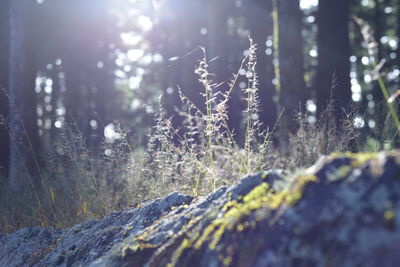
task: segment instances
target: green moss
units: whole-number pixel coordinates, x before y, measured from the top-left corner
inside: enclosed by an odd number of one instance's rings
[[[340,167],[333,172],[328,172],[326,173],[327,177],[328,180],[332,182],[348,177],[348,176],[354,169],[355,168],[350,165],[346,165]]]
[[[262,179],[265,180],[268,178],[269,172],[266,171],[262,173],[261,176]]]
[[[264,208],[272,210],[288,206],[293,205],[301,199],[304,186],[310,182],[318,180],[314,175],[299,175],[291,186],[284,190],[276,192],[265,182],[257,186],[247,194],[237,200],[230,201],[221,208],[223,214],[209,223],[200,234],[188,239],[184,239],[179,247],[175,251],[169,266],[174,266],[178,261],[180,256],[185,249],[192,247],[200,250],[207,241],[209,249],[215,250],[224,234],[228,231],[235,231],[240,232],[244,231],[246,227],[250,227],[254,224],[248,223],[242,223],[243,219],[250,215],[254,211]],[[224,263],[229,263],[228,257]]]
[[[386,228],[392,231],[396,230],[396,214],[395,210],[391,209],[387,210],[383,213],[383,222]]]
[[[331,154],[330,159],[346,158],[350,159],[350,163],[347,165],[341,166],[333,171],[331,171],[327,172],[327,176],[328,180],[332,182],[345,178],[347,178],[350,174],[355,168],[359,168],[367,162],[378,157],[378,153],[358,153],[347,152],[343,153],[335,153]]]
[[[126,246],[122,248],[122,252],[121,256],[122,258],[126,258],[127,256],[128,255],[133,253],[134,252],[138,251],[140,249],[140,245],[138,244],[136,244],[132,246]]]
[[[264,196],[268,193],[270,188],[269,184],[265,183],[263,183],[261,184],[253,189],[253,190],[243,197],[243,201],[244,203],[248,203],[254,200],[257,200]]]
[[[224,258],[223,261],[224,266],[228,266],[231,265],[232,261],[233,260],[231,256],[228,256]]]
[[[175,250],[171,258],[171,262],[167,264],[167,267],[171,267],[176,266],[176,263],[183,252],[186,249],[192,246],[193,240],[187,239],[189,238],[184,238],[181,243],[179,247]]]
[[[133,226],[128,226],[123,232],[122,234],[124,238],[128,236],[129,232],[129,231],[133,229]]]
[[[393,221],[396,215],[394,211],[392,210],[388,210],[384,212],[384,217],[385,221]]]
[[[374,152],[368,153],[359,152],[359,153],[346,152],[344,153],[335,153],[331,154],[332,159],[346,157],[352,159],[351,166],[355,168],[359,167],[365,163],[365,162],[370,160],[372,159],[376,159],[379,153]]]
[[[207,214],[206,217],[202,216],[191,219],[175,237],[179,245],[173,249],[170,262],[167,266],[177,266],[182,255],[188,249],[200,250],[207,245],[210,250],[216,250],[225,233],[230,232],[241,232],[256,226],[258,221],[265,220],[272,213],[268,212],[276,210],[282,211],[286,208],[295,205],[302,198],[305,187],[311,182],[318,182],[318,178],[314,175],[303,173],[298,174],[286,184],[284,189],[277,191],[268,184],[268,172],[265,172],[260,175],[264,182],[254,188],[248,194],[240,196],[233,200],[231,193],[228,196],[229,201],[219,209]],[[333,154],[329,157],[332,160],[339,158],[350,158],[349,164],[341,166],[328,175],[332,176],[332,180],[342,179],[349,176],[353,169],[361,166],[371,159],[377,159],[378,153],[349,153]],[[392,222],[396,216],[393,210],[388,210],[383,213],[383,218],[385,222]],[[137,238],[138,245],[129,249],[139,250],[147,247],[143,240],[147,238],[145,235],[141,238]],[[219,258],[224,265],[230,265],[233,260],[231,256]]]
[[[209,250],[216,250],[220,241],[226,232],[240,232],[256,227],[258,221],[265,220],[270,212],[253,213],[261,209],[274,210],[284,208],[295,204],[301,199],[304,187],[310,182],[317,182],[317,177],[307,174],[305,175],[297,175],[295,179],[283,190],[277,192],[268,183],[264,182],[252,189],[248,194],[238,197],[234,200],[228,201],[221,209],[213,211],[205,216],[194,217],[176,234],[171,238],[176,238],[179,245],[171,250],[171,257],[168,266],[176,266],[183,253],[188,249],[200,249],[207,243]],[[155,228],[151,228],[134,238],[134,244],[127,246],[122,249],[122,257],[127,257],[139,253],[146,253],[147,251],[157,249],[158,245],[148,241]],[[225,258],[221,258],[221,262],[228,266],[232,260],[231,256]],[[251,219],[245,219],[252,213],[255,217]],[[130,229],[126,228],[126,235]]]
[[[195,242],[194,247],[196,249],[200,249],[203,244],[207,239],[216,229],[222,225],[223,220],[221,219],[217,219],[214,221],[204,229],[203,233],[199,239]]]

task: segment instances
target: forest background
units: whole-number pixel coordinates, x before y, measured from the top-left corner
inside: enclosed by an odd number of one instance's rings
[[[400,125],[395,104],[400,82],[400,0],[186,0],[2,0],[0,6],[0,232],[7,232],[29,225],[65,227],[89,218],[99,218],[112,210],[119,209],[177,190],[198,196],[235,181],[246,173],[273,168],[293,169],[311,164],[322,154],[347,150],[372,151],[395,149],[399,145],[398,130]]]

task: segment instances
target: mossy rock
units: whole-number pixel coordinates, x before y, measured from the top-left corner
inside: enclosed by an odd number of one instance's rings
[[[176,194],[146,204],[140,208],[128,210],[108,216],[102,220],[80,225],[56,234],[62,241],[57,243],[49,241],[44,247],[52,247],[34,259],[19,265],[66,266],[342,266],[397,266],[400,262],[400,249],[397,245],[400,240],[400,204],[400,151],[383,153],[365,154],[335,154],[321,158],[314,166],[291,175],[282,175],[272,171],[246,176],[237,185],[221,188],[203,199],[196,199]],[[18,238],[30,239],[28,235],[19,233],[0,236],[3,245],[0,249],[0,265],[13,266],[13,257],[23,257],[23,253],[13,253],[11,244]],[[57,261],[62,256],[70,260]],[[68,251],[68,247],[73,243],[74,249]],[[71,230],[79,228],[78,234]]]

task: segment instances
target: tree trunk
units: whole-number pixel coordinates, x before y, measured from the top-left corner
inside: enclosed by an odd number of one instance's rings
[[[259,86],[260,108],[261,110],[260,115],[260,119],[263,124],[264,129],[268,128],[272,129],[276,123],[276,110],[274,101],[273,101],[275,93],[275,87],[272,82],[274,77],[273,61],[272,48],[272,44],[267,44],[268,37],[273,36],[273,21],[271,16],[272,8],[271,1],[257,0],[253,0],[245,7],[247,9],[250,32],[255,44],[257,44],[257,64],[256,68],[258,76]],[[267,49],[271,50],[267,55]]]
[[[349,29],[348,25],[349,21],[349,0],[339,0],[335,1],[329,0],[320,0],[317,18],[318,32],[317,36],[318,54],[318,64],[315,84],[315,88],[317,95],[318,114],[320,115],[326,108],[331,99],[333,100],[334,115],[338,121],[342,115],[342,109],[348,108],[350,103],[351,98],[350,77],[350,64],[349,60],[350,54]]]
[[[62,64],[65,75],[66,90],[64,101],[66,112],[65,118],[67,123],[76,124],[79,130],[83,132],[87,142],[86,143],[89,148],[96,149],[103,140],[104,136],[104,128],[110,121],[109,107],[112,96],[112,91],[114,76],[111,70],[113,65],[109,56],[110,51],[108,46],[115,38],[112,41],[109,25],[107,9],[109,2],[89,0],[84,2],[76,0],[71,0],[55,4],[54,8],[59,12],[66,12],[68,17],[72,18],[75,24],[80,25],[80,27],[71,27],[70,21],[57,21],[65,31],[63,35],[59,37],[60,41]],[[98,62],[102,62],[103,67],[98,67]],[[97,123],[97,126],[91,125],[92,121]],[[90,38],[87,37],[90,32]]]
[[[400,8],[397,8],[397,32],[396,30],[397,37],[400,41]],[[399,68],[400,64],[400,45],[398,45],[397,48],[396,52],[397,58],[397,65]],[[394,3],[397,3],[397,7],[399,7],[400,5],[400,0],[398,0]],[[400,88],[400,78],[399,81],[398,87]]]
[[[64,10],[69,18],[73,18],[80,27],[78,28],[72,28],[67,21],[60,22],[65,31],[65,35],[61,39],[63,42],[61,49],[63,64],[65,75],[66,90],[65,97],[65,104],[66,112],[65,119],[68,124],[76,124],[81,131],[85,130],[89,122],[89,113],[87,109],[89,89],[87,85],[89,64],[95,62],[90,62],[90,51],[87,47],[89,40],[86,36],[86,34],[89,30],[87,23],[87,15],[83,16],[83,10],[87,11],[87,2],[78,8],[78,1],[74,0],[70,3],[64,2],[60,3],[59,11]]]
[[[305,104],[308,94],[304,79],[303,43],[302,32],[302,14],[300,8],[299,0],[278,1],[279,27],[279,57],[280,77],[281,91],[279,97],[280,105],[284,110],[278,110],[278,113],[283,112],[281,122],[280,124],[284,131],[294,132],[297,128],[296,114]]]
[[[228,90],[230,82],[238,66],[234,66],[234,70],[229,62],[230,52],[230,37],[228,31],[228,22],[229,14],[232,14],[231,1],[222,0],[218,1],[209,0],[207,3],[207,46],[206,48],[208,60],[212,60],[209,66],[209,70],[214,76],[211,77],[215,83],[219,83],[224,82],[224,85],[220,86],[217,90],[224,92]],[[228,102],[228,125],[231,131],[235,132],[235,136],[238,143],[242,140],[243,132],[241,131],[242,113],[240,93],[232,91],[230,100]]]
[[[379,0],[375,0],[375,5],[373,17],[374,27],[374,38],[377,44],[377,63],[385,57],[385,53],[384,48],[380,40],[383,35],[385,31],[385,24],[386,26],[385,18],[385,14],[383,13],[383,9],[386,5]],[[382,103],[382,112],[386,113],[387,107],[384,103],[384,97],[381,89],[379,85],[378,81],[374,80],[373,83],[373,88],[372,92],[374,101],[379,107]],[[377,138],[384,139],[384,135],[381,134],[384,129],[385,125],[385,121],[383,117],[379,113],[379,116],[375,119],[376,123],[376,128],[379,129],[378,133]]]
[[[7,130],[6,120],[8,117],[8,98],[7,94],[8,88],[8,81],[9,49],[9,14],[10,0],[3,0],[0,4],[0,35],[3,38],[0,38],[0,175],[7,176],[8,171],[9,157],[9,136]]]
[[[11,135],[10,140],[10,155],[9,182],[12,190],[20,193],[27,184],[26,177],[37,177],[37,157],[40,145],[37,126],[35,82],[36,72],[35,66],[34,51],[35,44],[32,41],[33,36],[29,36],[32,31],[33,22],[31,14],[33,6],[36,3],[29,0],[19,0],[17,1],[11,1],[10,12],[10,30],[11,36],[9,66],[9,85],[10,107],[9,111],[10,121],[9,127]]]

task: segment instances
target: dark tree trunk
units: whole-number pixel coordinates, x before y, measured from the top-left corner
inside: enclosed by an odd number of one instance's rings
[[[228,68],[228,60],[229,52],[227,48],[228,38],[228,29],[227,24],[229,12],[229,1],[224,0],[218,1],[214,1],[210,0],[212,1],[207,1],[208,7],[209,12],[207,12],[207,52],[208,60],[216,59],[210,64],[210,72],[214,74],[217,81],[223,81],[231,79],[231,74]]]
[[[308,94],[304,79],[303,43],[302,32],[302,13],[300,9],[299,0],[284,0],[278,1],[279,31],[279,57],[280,77],[281,91],[279,97],[280,106],[284,109],[277,112],[279,113],[283,111],[280,126],[285,131],[293,132],[297,129],[296,114],[305,104]]]
[[[97,150],[104,139],[104,127],[112,121],[109,106],[111,106],[110,102],[113,97],[112,91],[114,79],[113,66],[113,62],[109,55],[109,44],[113,42],[117,37],[112,34],[113,30],[109,28],[111,24],[109,13],[109,1],[104,1],[92,0],[92,7],[95,6],[97,8],[91,8],[91,12],[86,12],[90,15],[89,26],[92,33],[92,44],[87,46],[90,53],[90,64],[88,67],[89,90],[89,103],[90,114],[87,132],[91,134],[89,147]],[[90,123],[92,121],[97,121],[97,126],[93,127]],[[102,62],[103,65],[100,69],[97,65],[98,62]]]
[[[339,0],[335,1],[329,0],[320,0],[317,18],[318,32],[317,36],[318,54],[318,64],[315,84],[315,88],[317,95],[317,99],[318,113],[321,114],[326,108],[331,98],[333,103],[335,117],[338,119],[342,116],[342,109],[349,107],[351,96],[350,79],[349,75],[350,71],[350,64],[349,59],[350,55],[349,28],[349,10],[350,0]]]
[[[53,82],[51,97],[51,103],[52,109],[51,113],[50,118],[52,122],[52,126],[50,130],[50,142],[56,142],[59,131],[59,130],[55,125],[58,116],[57,114],[57,110],[59,103],[61,99],[61,88],[60,84],[61,84],[60,78],[59,76],[60,70],[58,66],[57,65],[51,73],[51,77]]]
[[[199,46],[206,47],[206,52],[209,53],[211,49],[208,42],[208,36],[211,30],[208,26],[208,16],[203,15],[207,9],[209,4],[208,1],[200,0],[194,0],[192,1],[186,1],[181,4],[182,8],[177,22],[179,25],[179,21],[187,21],[184,25],[180,26],[183,34],[179,37],[184,41],[183,51],[180,53],[189,54],[183,58],[181,64],[183,68],[182,78],[180,85],[190,99],[200,107],[204,106],[204,102],[199,92],[201,84],[198,81],[198,76],[194,71],[199,61],[202,56],[202,52],[198,48]],[[203,28],[207,30],[207,34],[201,34]],[[223,78],[216,77],[218,81]],[[210,67],[215,66],[212,63]],[[209,61],[211,58],[209,54]]]
[[[184,31],[186,24],[180,22],[183,21],[184,5],[179,0],[171,1],[171,10],[175,15],[164,25],[160,29],[162,33],[163,30],[171,34],[164,39],[163,56],[166,59],[163,64],[164,66],[164,71],[161,83],[164,97],[162,104],[167,117],[172,117],[172,124],[174,128],[178,128],[182,124],[182,119],[177,115],[175,107],[179,105],[180,101],[178,90],[178,86],[180,86],[186,95],[187,93],[194,89],[191,88],[184,88],[188,85],[183,85],[182,83],[185,72],[183,65],[184,58],[181,57],[185,54],[184,40],[187,41],[185,38]],[[192,98],[193,102],[197,100],[197,98]]]
[[[400,41],[400,7],[399,9],[400,4],[400,0],[398,0],[394,3],[397,3],[397,21],[397,37]],[[398,45],[397,48],[396,52],[397,58],[397,66],[400,67],[400,45]],[[400,78],[399,81],[398,87],[400,88]]]
[[[111,66],[109,54],[110,32],[108,28],[107,17],[106,13],[108,1],[85,1],[85,3],[75,0],[71,0],[65,3],[55,4],[54,8],[58,12],[66,12],[68,17],[70,17],[70,21],[58,21],[54,18],[61,26],[64,34],[59,37],[63,71],[65,72],[66,91],[63,99],[66,110],[65,118],[67,123],[76,124],[79,130],[83,132],[87,142],[88,147],[96,149],[103,139],[104,135],[104,128],[110,120],[108,106],[112,100],[111,91],[114,76],[110,70]],[[72,19],[80,27],[76,28],[69,24]],[[95,121],[98,124],[91,126],[91,121]],[[103,67],[98,67],[98,62],[102,62]]]
[[[375,0],[375,5],[373,19],[375,25],[374,26],[374,39],[376,40],[378,47],[378,60],[382,58],[383,57],[383,53],[382,44],[380,41],[384,29],[383,28],[385,24],[383,20],[384,20],[384,17],[382,13],[382,4],[380,0]]]
[[[232,1],[228,0],[215,1],[209,0],[207,8],[207,54],[208,60],[213,60],[210,64],[210,71],[214,76],[211,78],[217,83],[225,82],[218,90],[225,92],[229,89],[229,83],[233,77],[232,74],[238,70],[233,69],[229,61],[230,53],[230,37],[228,31],[228,24],[229,14],[232,14]],[[241,100],[237,92],[232,92],[230,100],[228,102],[228,116],[229,114],[228,124],[229,128],[235,133],[237,142],[238,141],[242,140],[241,135],[243,135],[241,128],[242,117]],[[233,67],[237,68],[238,66]]]
[[[248,9],[248,14],[249,28],[255,44],[257,44],[257,64],[256,68],[259,82],[260,111],[260,119],[265,129],[268,128],[272,129],[276,123],[276,110],[273,98],[275,94],[275,87],[272,82],[274,77],[273,61],[272,48],[272,44],[266,45],[268,38],[273,36],[273,21],[271,16],[272,8],[271,1],[257,0],[253,0],[246,6]],[[266,53],[268,48],[271,52]]]
[[[8,90],[8,77],[9,55],[9,22],[10,0],[3,0],[0,4],[0,36],[2,36],[0,39],[0,175],[7,176],[7,172],[9,163],[9,136],[7,130],[6,120],[8,117],[8,109],[9,109],[7,92]]]
[[[385,19],[385,14],[383,13],[383,9],[386,5],[379,0],[375,0],[375,7],[373,16],[374,28],[374,38],[376,42],[377,46],[377,60],[378,62],[384,58],[385,53],[384,48],[380,40],[384,33],[386,24]],[[383,94],[378,83],[375,79],[373,82],[373,92],[372,90],[373,98],[375,103],[380,106],[382,104],[382,108],[386,109],[386,105],[383,104],[384,98]],[[384,131],[385,124],[385,120],[380,116],[375,120],[377,124],[375,128],[381,129],[379,132],[377,137],[380,139],[383,138],[381,131]]]
[[[77,51],[79,50],[71,49],[63,56],[64,62],[64,68],[66,75],[66,85],[65,102],[66,114],[65,118],[67,123],[74,124],[76,123],[79,129],[83,129],[87,122],[87,113],[83,113],[84,106],[87,90],[83,83],[84,78],[80,68],[84,68],[85,62],[78,58]]]
[[[92,37],[88,38],[86,33],[91,32],[88,26],[88,18],[87,14],[83,15],[83,13],[88,12],[88,2],[79,5],[79,1],[75,0],[71,0],[70,3],[64,2],[60,3],[58,12],[64,11],[70,19],[79,26],[78,28],[70,26],[70,21],[60,21],[65,33],[60,39],[61,45],[61,51],[65,76],[66,89],[65,98],[65,103],[66,113],[65,118],[67,123],[76,124],[81,131],[85,131],[89,121],[89,117],[90,113],[87,106],[89,102],[88,96],[89,90],[87,83],[89,79],[88,74],[88,70],[90,67],[90,63],[95,64],[94,62],[90,62],[90,54],[94,47],[90,47],[89,41]],[[89,133],[84,132],[85,136]]]
[[[10,30],[11,34],[9,70],[10,122],[9,126],[11,134],[10,143],[10,157],[9,178],[10,186],[14,191],[19,192],[27,185],[26,177],[31,176],[31,178],[37,177],[37,158],[40,146],[37,125],[35,83],[36,73],[34,51],[36,44],[32,42],[33,38],[30,34],[33,30],[32,9],[36,3],[29,0],[21,0],[17,1],[11,1],[10,12]]]

